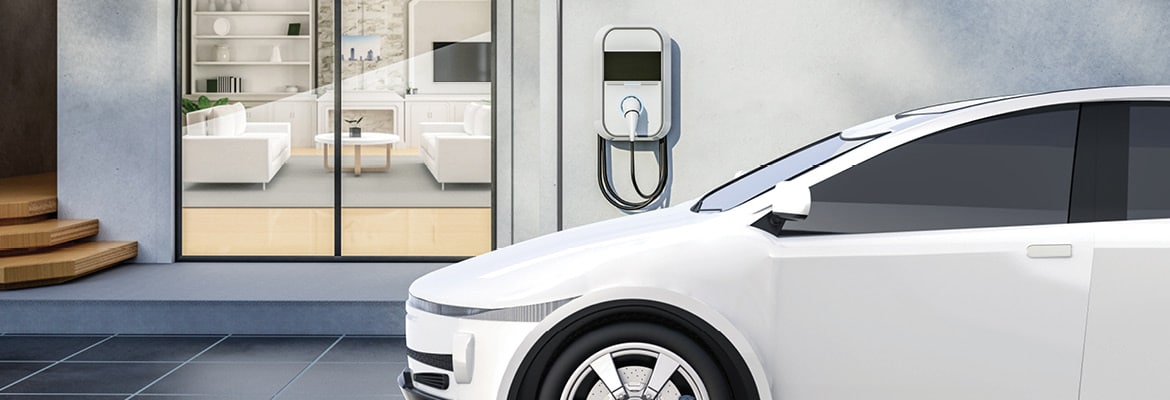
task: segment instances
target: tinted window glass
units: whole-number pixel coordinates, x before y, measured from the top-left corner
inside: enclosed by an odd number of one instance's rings
[[[1023,112],[981,121],[954,128],[902,145],[817,184],[812,189],[813,203],[808,220],[786,223],[784,230],[792,232],[861,233],[1061,223],[1067,222],[1074,148],[1078,117],[1078,106],[1061,106]]]
[[[1170,218],[1170,149],[1170,106],[1154,105],[1135,105],[1130,108],[1129,124],[1130,124],[1128,179],[1127,214],[1129,219]]]

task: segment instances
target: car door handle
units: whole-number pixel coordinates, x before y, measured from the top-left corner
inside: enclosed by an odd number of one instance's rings
[[[1071,244],[1034,244],[1027,247],[1027,256],[1030,258],[1071,258],[1073,254],[1073,249]]]

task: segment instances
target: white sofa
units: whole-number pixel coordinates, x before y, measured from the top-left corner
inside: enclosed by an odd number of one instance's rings
[[[438,122],[422,123],[420,154],[427,168],[445,190],[445,183],[490,183],[491,177],[491,107],[478,103],[472,103],[465,109],[463,122]]]
[[[282,122],[272,123],[247,122],[246,110],[241,102],[187,113],[182,142],[183,182],[202,183],[261,183],[263,189],[291,156],[291,124]]]

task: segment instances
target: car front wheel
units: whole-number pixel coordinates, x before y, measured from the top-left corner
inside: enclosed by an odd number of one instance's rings
[[[707,352],[693,340],[683,333],[654,324],[627,322],[602,327],[578,337],[556,357],[540,389],[540,399],[583,400],[723,400],[732,398],[721,368]]]

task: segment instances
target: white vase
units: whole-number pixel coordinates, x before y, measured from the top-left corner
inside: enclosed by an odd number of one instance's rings
[[[280,47],[279,45],[273,45],[271,53],[270,62],[277,63],[283,62]]]
[[[230,47],[226,45],[214,45],[215,57],[215,61],[220,62],[227,62],[231,60],[230,53]]]
[[[232,2],[232,0],[226,0],[225,3],[223,12],[224,11],[229,12],[233,11]]]
[[[250,11],[250,9],[247,3],[247,0],[240,0],[239,4],[237,8],[238,11]]]
[[[219,0],[209,0],[209,2],[207,10],[211,12],[216,12],[217,10],[217,1]]]

